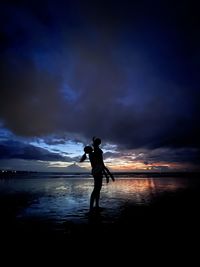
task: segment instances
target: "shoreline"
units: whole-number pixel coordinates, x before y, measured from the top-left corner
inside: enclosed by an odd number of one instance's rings
[[[169,259],[173,250],[176,256],[178,249],[183,253],[188,253],[190,248],[198,248],[195,244],[199,242],[199,231],[200,219],[198,213],[199,209],[200,181],[192,186],[175,191],[167,191],[161,194],[157,194],[148,205],[140,205],[134,202],[123,202],[117,211],[119,213],[117,217],[113,216],[106,207],[102,212],[96,213],[92,216],[87,216],[83,223],[77,219],[76,223],[71,220],[54,221],[44,217],[36,216],[25,219],[18,217],[19,211],[29,206],[35,199],[31,192],[18,193],[11,195],[0,195],[0,208],[1,212],[0,229],[1,242],[2,246],[1,254],[8,256],[17,252],[21,261],[24,257],[24,253],[36,258],[40,255],[45,256],[45,262],[51,262],[51,257],[62,258],[69,263],[69,257],[72,257],[71,262],[80,261],[79,255],[83,254],[86,258],[86,262],[92,258],[91,254],[96,256],[99,260],[105,260],[108,256],[112,260],[118,257],[131,261],[138,257],[143,257],[149,253],[154,256],[160,248]]]
[[[60,224],[55,223],[51,220],[45,220],[39,217],[32,218],[30,217],[24,221],[17,218],[17,214],[20,209],[22,209],[30,204],[32,200],[30,194],[17,194],[11,197],[0,197],[1,219],[0,226],[3,234],[7,231],[6,236],[10,231],[13,234],[24,234],[23,232],[29,231],[31,235],[37,233],[38,229],[46,229],[43,233],[47,232],[50,234],[58,231],[61,235],[66,236],[65,233],[69,232],[70,234],[75,233],[77,229],[85,228],[91,229],[95,226],[101,227],[106,229],[111,227],[121,229],[121,231],[125,225],[130,231],[132,227],[137,227],[142,228],[146,220],[154,229],[159,221],[163,223],[163,226],[167,226],[167,222],[171,224],[172,220],[175,225],[180,224],[184,225],[186,224],[191,225],[193,222],[196,226],[195,222],[199,221],[198,215],[200,188],[191,188],[193,189],[181,190],[177,192],[167,192],[159,196],[148,205],[141,205],[141,206],[128,203],[120,208],[120,215],[112,220],[108,221],[102,219],[110,214],[106,214],[106,208],[101,212],[94,212],[94,214],[86,218],[85,223],[75,223],[72,221],[61,222]],[[60,229],[56,228],[59,224]]]

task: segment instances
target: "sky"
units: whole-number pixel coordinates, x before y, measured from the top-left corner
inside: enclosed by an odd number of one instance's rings
[[[77,170],[91,169],[89,162],[79,163],[85,145],[90,145],[93,136],[100,137],[106,165],[113,171],[196,171],[200,169],[199,137],[200,133],[200,104],[200,77],[199,73],[200,51],[200,19],[197,4],[192,1],[125,1],[104,0],[88,1],[20,0],[16,1],[2,0],[0,4],[0,169],[7,170],[52,171],[70,171],[71,164]]]

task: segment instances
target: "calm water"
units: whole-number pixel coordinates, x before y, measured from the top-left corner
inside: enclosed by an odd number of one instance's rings
[[[84,177],[76,178],[68,178],[64,177],[50,178],[45,177],[41,178],[27,178],[10,179],[0,179],[0,194],[13,195],[20,194],[18,195],[26,194],[30,196],[30,200],[25,207],[19,210],[17,216],[19,220],[33,220],[34,218],[38,220],[49,220],[58,223],[62,223],[68,221],[72,221],[75,223],[82,223],[87,222],[87,213],[89,205],[89,200],[93,187],[93,179]],[[102,216],[105,221],[111,221],[116,219],[119,215],[123,206],[129,204],[140,205],[149,205],[157,196],[166,192],[173,192],[187,188],[189,185],[189,179],[183,178],[168,177],[158,178],[123,178],[117,177],[115,182],[110,181],[110,184],[103,183],[100,205],[105,208],[102,212]]]

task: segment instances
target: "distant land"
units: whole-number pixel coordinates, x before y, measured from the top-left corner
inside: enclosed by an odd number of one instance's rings
[[[18,177],[25,176],[33,175],[34,177],[39,175],[47,177],[66,177],[66,178],[71,176],[76,177],[83,175],[90,175],[91,177],[91,171],[89,171],[85,168],[79,167],[78,169],[76,164],[73,164],[67,167],[67,171],[63,172],[40,172],[34,171],[4,170],[0,170],[0,178]],[[200,172],[185,172],[187,171],[179,172],[157,172],[147,171],[143,172],[139,171],[131,172],[112,172],[113,175],[117,177],[138,177],[140,178],[145,177],[143,178],[152,177],[191,177],[200,178]]]
[[[70,165],[66,167],[65,168],[65,172],[81,172],[79,173],[84,172],[84,173],[87,172],[87,173],[91,171],[83,167],[80,167],[78,164],[74,163]]]
[[[0,169],[0,177],[17,176],[20,174],[30,174],[45,173],[47,176],[48,172],[50,174],[66,175],[70,174],[72,175],[91,174],[91,170],[80,166],[76,163],[74,163],[70,165],[69,166],[60,168],[60,170],[38,171],[20,170],[4,169]],[[110,170],[114,175],[121,176],[128,176],[132,175],[136,176],[140,176],[144,175],[144,177],[154,177],[158,176],[156,177],[166,176],[164,177],[171,176],[186,176],[190,175],[195,176],[193,175],[200,177],[200,172],[196,172],[184,170],[182,171],[178,171],[170,170],[172,171],[147,170],[140,170],[120,171],[116,171]]]

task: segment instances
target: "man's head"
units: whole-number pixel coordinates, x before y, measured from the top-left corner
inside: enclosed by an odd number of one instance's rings
[[[99,146],[101,144],[101,140],[102,139],[98,138],[93,137],[93,145],[95,146]]]

